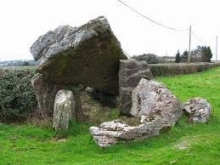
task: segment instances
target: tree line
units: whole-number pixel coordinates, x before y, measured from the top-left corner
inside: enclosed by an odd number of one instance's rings
[[[211,62],[211,59],[213,55],[210,47],[208,46],[197,46],[197,49],[191,51],[190,56],[190,61],[193,62]],[[175,62],[178,63],[182,62],[186,62],[188,61],[188,57],[189,53],[187,50],[185,51],[181,54],[180,53],[178,50],[177,53],[175,57]]]

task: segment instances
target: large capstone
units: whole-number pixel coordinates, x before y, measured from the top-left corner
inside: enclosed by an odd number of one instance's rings
[[[138,85],[139,81],[143,78],[150,80],[154,77],[153,76],[146,61],[138,61],[134,59],[130,59],[128,60],[120,60],[119,80],[119,86],[120,106],[120,112],[121,114],[129,116],[132,104],[132,92],[134,88]]]
[[[73,92],[68,90],[60,90],[56,95],[54,106],[53,121],[53,126],[56,131],[67,130],[68,130],[69,125],[69,121],[72,119],[73,119],[75,107],[75,102],[73,94]]]
[[[197,97],[196,97],[186,101],[183,105],[183,109],[187,117],[189,122],[198,123],[205,123],[209,121],[211,112],[211,106],[205,99]]]
[[[122,50],[119,42],[113,33],[107,20],[105,17],[97,17],[99,18],[90,21],[86,24],[79,27],[72,27],[68,25],[59,27],[53,31],[50,31],[44,35],[39,37],[35,43],[31,46],[30,50],[34,58],[37,62],[37,70],[42,74],[49,80],[53,82],[60,83],[71,84],[84,84],[91,87],[98,89],[104,90],[109,93],[114,94],[118,94],[118,80],[119,60],[126,58]]]

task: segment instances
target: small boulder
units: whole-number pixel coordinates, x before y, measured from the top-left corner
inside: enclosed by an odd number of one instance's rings
[[[74,112],[75,108],[75,104],[74,97],[72,91],[66,90],[61,90],[57,92],[54,105],[53,123],[53,126],[56,131],[61,130],[68,130],[69,122],[73,117]]]
[[[199,122],[200,123],[204,123],[208,122],[209,118],[210,118],[211,110],[211,105],[204,99],[197,97],[189,100],[183,104],[183,109],[185,113],[188,118],[188,121],[191,122],[195,123]]]
[[[127,60],[120,60],[119,80],[119,87],[120,107],[120,113],[129,117],[132,104],[132,92],[134,88],[138,85],[139,81],[143,78],[150,80],[154,77],[153,76],[146,61],[138,61],[134,59],[129,59]]]

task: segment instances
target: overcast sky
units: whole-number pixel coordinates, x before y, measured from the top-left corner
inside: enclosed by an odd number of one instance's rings
[[[153,23],[142,17],[123,5],[117,0],[5,0],[0,1],[0,19],[1,23],[0,30],[0,60],[25,59],[32,59],[29,49],[32,44],[39,36],[45,34],[48,30],[53,30],[60,25],[64,25],[79,26],[101,15],[105,16],[108,20],[114,33],[121,43],[123,49],[130,55],[137,55],[145,53],[153,53],[162,56],[167,55],[174,56],[179,49],[182,52],[188,49],[189,31],[184,31],[178,32],[166,29]],[[196,48],[199,45],[211,46],[212,51],[215,56],[216,50],[216,35],[220,35],[220,19],[219,0],[131,0],[121,0],[148,17],[158,22],[176,29],[188,29],[192,24],[192,30],[197,37],[192,36],[192,48]]]

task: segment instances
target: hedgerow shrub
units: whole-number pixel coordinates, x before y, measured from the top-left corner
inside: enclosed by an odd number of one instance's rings
[[[11,68],[0,68],[0,122],[12,122],[24,120],[27,116],[29,114],[33,112],[37,105],[33,89],[31,85],[31,79],[33,76],[35,72],[35,68],[33,67],[15,67]]]
[[[149,64],[149,66],[154,77],[155,76],[170,76],[186,74],[194,73],[199,72],[212,68],[220,66],[220,63],[189,63],[191,64],[183,63],[175,64],[171,63],[173,64]]]
[[[160,61],[157,55],[153,54],[142,54],[144,55],[134,56],[132,58],[138,61],[145,61],[149,64],[156,64],[160,62]]]

